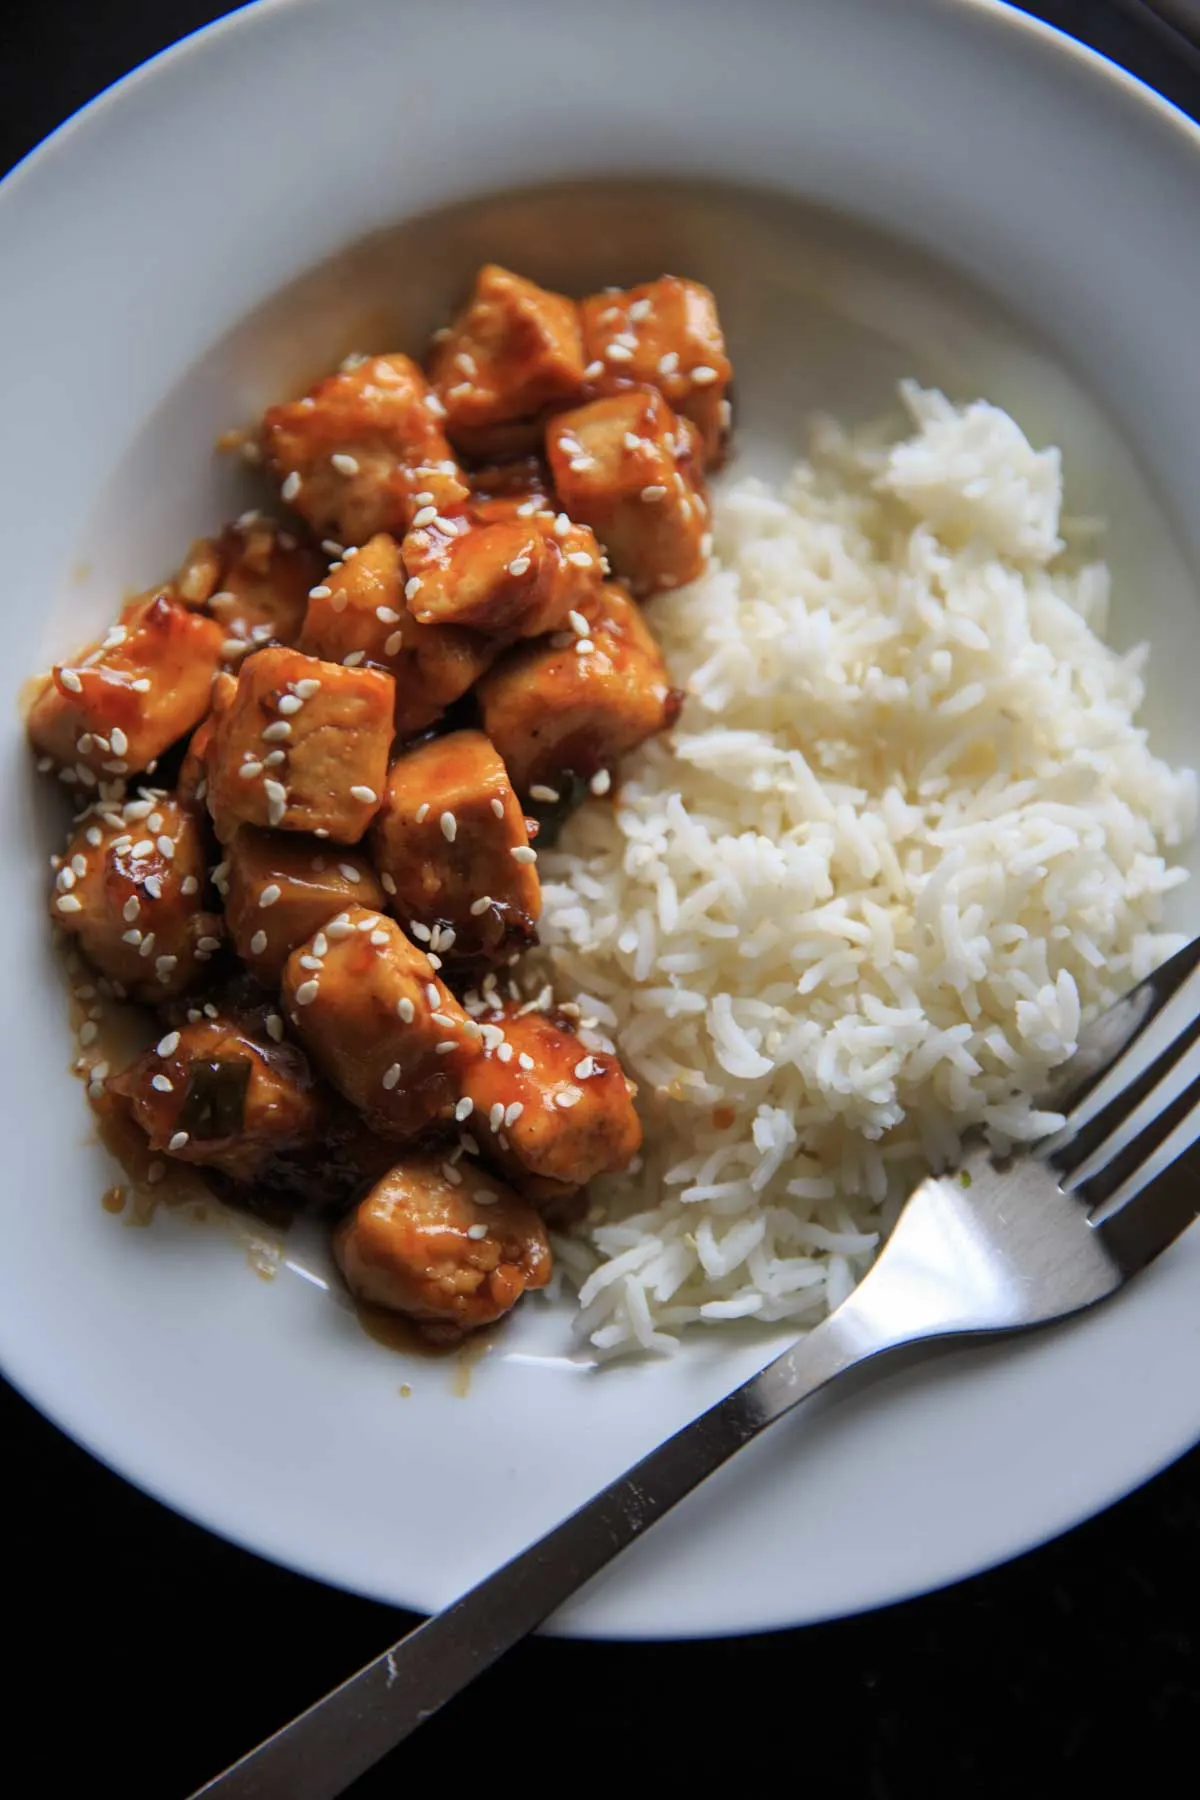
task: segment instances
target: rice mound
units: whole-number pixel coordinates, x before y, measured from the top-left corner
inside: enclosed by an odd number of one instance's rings
[[[647,1148],[634,1172],[596,1184],[586,1229],[557,1248],[580,1297],[580,1332],[599,1353],[675,1349],[682,1326],[738,1319],[816,1324],[865,1271],[902,1197],[927,1168],[951,1161],[967,1127],[983,1125],[1000,1141],[1030,1140],[1057,1123],[1030,1100],[1044,1075],[1072,1053],[1080,1026],[1183,942],[1159,931],[1162,895],[1187,877],[1168,858],[1194,828],[1195,776],[1156,759],[1134,720],[1143,697],[1144,646],[1122,657],[1105,645],[1109,571],[1064,551],[1059,452],[1035,451],[1005,412],[903,384],[912,433],[895,444],[824,425],[781,493],[744,478],[717,500],[712,568],[697,584],[655,600],[649,614],[686,703],[677,730],[626,761],[616,804],[587,803],[543,862],[544,934],[559,994],[571,993],[597,1021],[589,1042],[615,1042],[641,1089]]]

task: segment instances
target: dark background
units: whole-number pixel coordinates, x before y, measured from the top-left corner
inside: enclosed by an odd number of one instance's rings
[[[351,1791],[358,1800],[430,1786],[488,1787],[499,1777],[575,1785],[596,1766],[623,1783],[676,1786],[773,1775],[862,1799],[1074,1795],[1134,1771],[1133,1792],[1196,1791],[1193,1738],[1200,1720],[1196,1603],[1200,1590],[1200,1450],[1120,1505],[1051,1546],[954,1589],[880,1613],[795,1633],[686,1645],[586,1645],[538,1640],[522,1648]],[[9,1770],[21,1746],[34,1760],[12,1794],[56,1796],[108,1788],[129,1800],[176,1800],[407,1630],[411,1618],[280,1571],[184,1522],[92,1461],[7,1388],[0,1387],[10,1672],[6,1703]],[[83,102],[145,58],[232,7],[184,0],[12,0],[0,26],[0,170],[8,167]],[[1151,26],[1136,0],[1068,0],[1028,8],[1088,41],[1200,116],[1200,62]]]

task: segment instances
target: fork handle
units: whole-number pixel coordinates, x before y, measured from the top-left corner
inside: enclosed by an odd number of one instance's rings
[[[621,1551],[771,1423],[877,1347],[856,1342],[840,1313],[670,1438],[544,1536],[197,1791],[194,1800],[332,1800],[508,1650],[535,1629]]]

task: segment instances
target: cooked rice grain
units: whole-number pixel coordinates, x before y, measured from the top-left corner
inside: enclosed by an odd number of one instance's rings
[[[824,424],[782,493],[749,479],[732,486],[715,509],[716,561],[701,582],[655,601],[650,614],[687,703],[672,742],[654,741],[624,765],[617,804],[587,803],[543,864],[546,939],[560,992],[570,990],[618,1046],[641,1086],[648,1148],[634,1173],[598,1184],[588,1233],[559,1247],[580,1296],[582,1333],[599,1352],[675,1349],[681,1327],[737,1319],[814,1324],[862,1276],[901,1196],[926,1167],[952,1160],[966,1127],[982,1123],[1002,1140],[1025,1141],[1055,1124],[1029,1101],[1044,1074],[1071,1054],[1081,1024],[1170,953],[1180,940],[1159,932],[1161,896],[1186,876],[1169,858],[1193,829],[1196,778],[1155,758],[1134,720],[1143,696],[1144,649],[1120,657],[1103,643],[1110,581],[1104,564],[1068,567],[1062,552],[1058,451],[1035,452],[1007,414],[981,403],[962,409],[906,383],[914,434],[888,448]]]

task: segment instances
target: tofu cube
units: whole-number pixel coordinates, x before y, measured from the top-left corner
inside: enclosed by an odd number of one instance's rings
[[[383,670],[344,667],[283,648],[266,648],[243,661],[232,703],[215,717],[208,761],[208,803],[219,838],[226,843],[240,823],[312,833],[339,843],[354,843],[361,838],[379,807],[393,733],[394,681]]]
[[[165,588],[130,602],[102,642],[75,662],[54,666],[28,715],[27,730],[34,749],[70,773],[71,782],[88,791],[136,771],[152,772],[155,762],[172,744],[192,731],[208,711],[211,685],[221,663],[223,634],[216,622],[188,609]]]
[[[409,737],[428,727],[478,679],[500,651],[495,640],[455,626],[419,625],[404,598],[405,575],[398,544],[389,534],[378,533],[354,555],[312,588],[299,648],[307,654],[354,667],[365,662],[388,670],[396,682],[395,726],[399,737]]]
[[[591,525],[606,550],[617,575],[639,596],[682,585],[702,573],[710,546],[707,501],[697,453],[699,437],[693,424],[674,415],[655,388],[643,387],[619,392],[557,417],[547,428],[547,451],[558,494],[570,515]]]
[[[129,998],[157,1005],[197,986],[207,975],[207,965],[225,940],[224,921],[207,906],[208,874],[204,827],[196,807],[153,788],[128,801],[89,810],[79,821],[63,855],[54,880],[50,906],[53,921],[74,939],[89,962]]]
[[[566,297],[546,290],[500,266],[489,263],[479,270],[469,302],[447,330],[436,338],[429,357],[431,379],[445,409],[447,435],[467,457],[506,459],[536,445],[536,434],[521,432],[520,426],[553,407],[572,404],[582,396],[584,359],[578,307]]]
[[[410,935],[418,936],[445,960],[494,959],[532,943],[541,907],[540,885],[525,819],[503,764],[486,735],[466,729],[420,744],[402,754],[390,769],[383,804],[372,831],[372,849],[390,896],[390,905]]]
[[[483,1154],[522,1192],[541,1203],[559,1201],[597,1175],[624,1170],[642,1145],[642,1130],[633,1102],[636,1090],[614,1055],[586,1051],[566,1018],[510,1004],[478,1014],[487,1048],[465,1073],[463,1093],[473,1104],[470,1129]]]
[[[270,643],[295,644],[303,625],[309,588],[319,581],[325,565],[317,555],[271,521],[253,513],[226,528],[218,539],[194,543],[175,583],[177,594],[189,605],[200,606],[221,625],[226,637],[225,656],[235,661],[251,649]]]
[[[732,418],[728,393],[732,372],[712,291],[697,282],[666,276],[658,280],[617,292],[602,293],[586,298],[580,305],[589,388],[602,394],[613,393],[630,383],[655,386],[674,411],[689,419],[700,431],[705,463],[710,467],[721,462]]]
[[[602,551],[591,530],[547,509],[518,517],[519,507],[509,507],[511,517],[481,524],[468,515],[411,529],[402,546],[412,613],[422,625],[457,625],[498,638],[535,637],[557,628],[599,591],[605,568]]]
[[[289,955],[338,913],[353,905],[380,910],[386,902],[377,874],[365,857],[347,849],[332,849],[328,842],[305,834],[266,831],[252,826],[240,826],[228,846],[221,880],[228,928],[238,955],[265,988],[277,990]]]
[[[443,409],[415,363],[403,354],[368,357],[322,381],[300,400],[271,407],[263,419],[262,442],[266,462],[281,484],[281,497],[321,536],[345,546],[361,545],[379,531],[404,532],[412,515],[427,503],[451,508],[467,496],[442,427]]]
[[[335,1255],[349,1290],[361,1301],[413,1317],[432,1341],[448,1343],[505,1315],[525,1292],[546,1286],[553,1264],[544,1226],[536,1211],[495,1176],[464,1160],[453,1166],[435,1154],[409,1155],[396,1164],[340,1225],[334,1239]]]
[[[587,636],[563,633],[539,642],[513,647],[480,682],[477,691],[484,729],[496,748],[518,793],[528,797],[535,785],[558,793],[568,773],[587,781],[613,769],[621,755],[674,723],[684,696],[672,688],[662,656],[641,611],[618,583],[607,583],[598,600],[583,610],[588,628]]]
[[[406,1142],[437,1118],[449,1119],[460,1095],[463,1072],[480,1055],[479,1029],[436,975],[427,955],[406,938],[395,921],[376,911],[353,905],[338,915],[289,957],[283,974],[282,995],[286,1017],[313,1058],[335,1087],[363,1114],[369,1127],[382,1137]]]
[[[109,1086],[128,1102],[135,1123],[147,1134],[150,1149],[189,1163],[214,1167],[238,1182],[253,1181],[273,1159],[315,1144],[322,1138],[328,1111],[305,1056],[295,1045],[255,1034],[231,1017],[202,1017],[170,1031]]]

